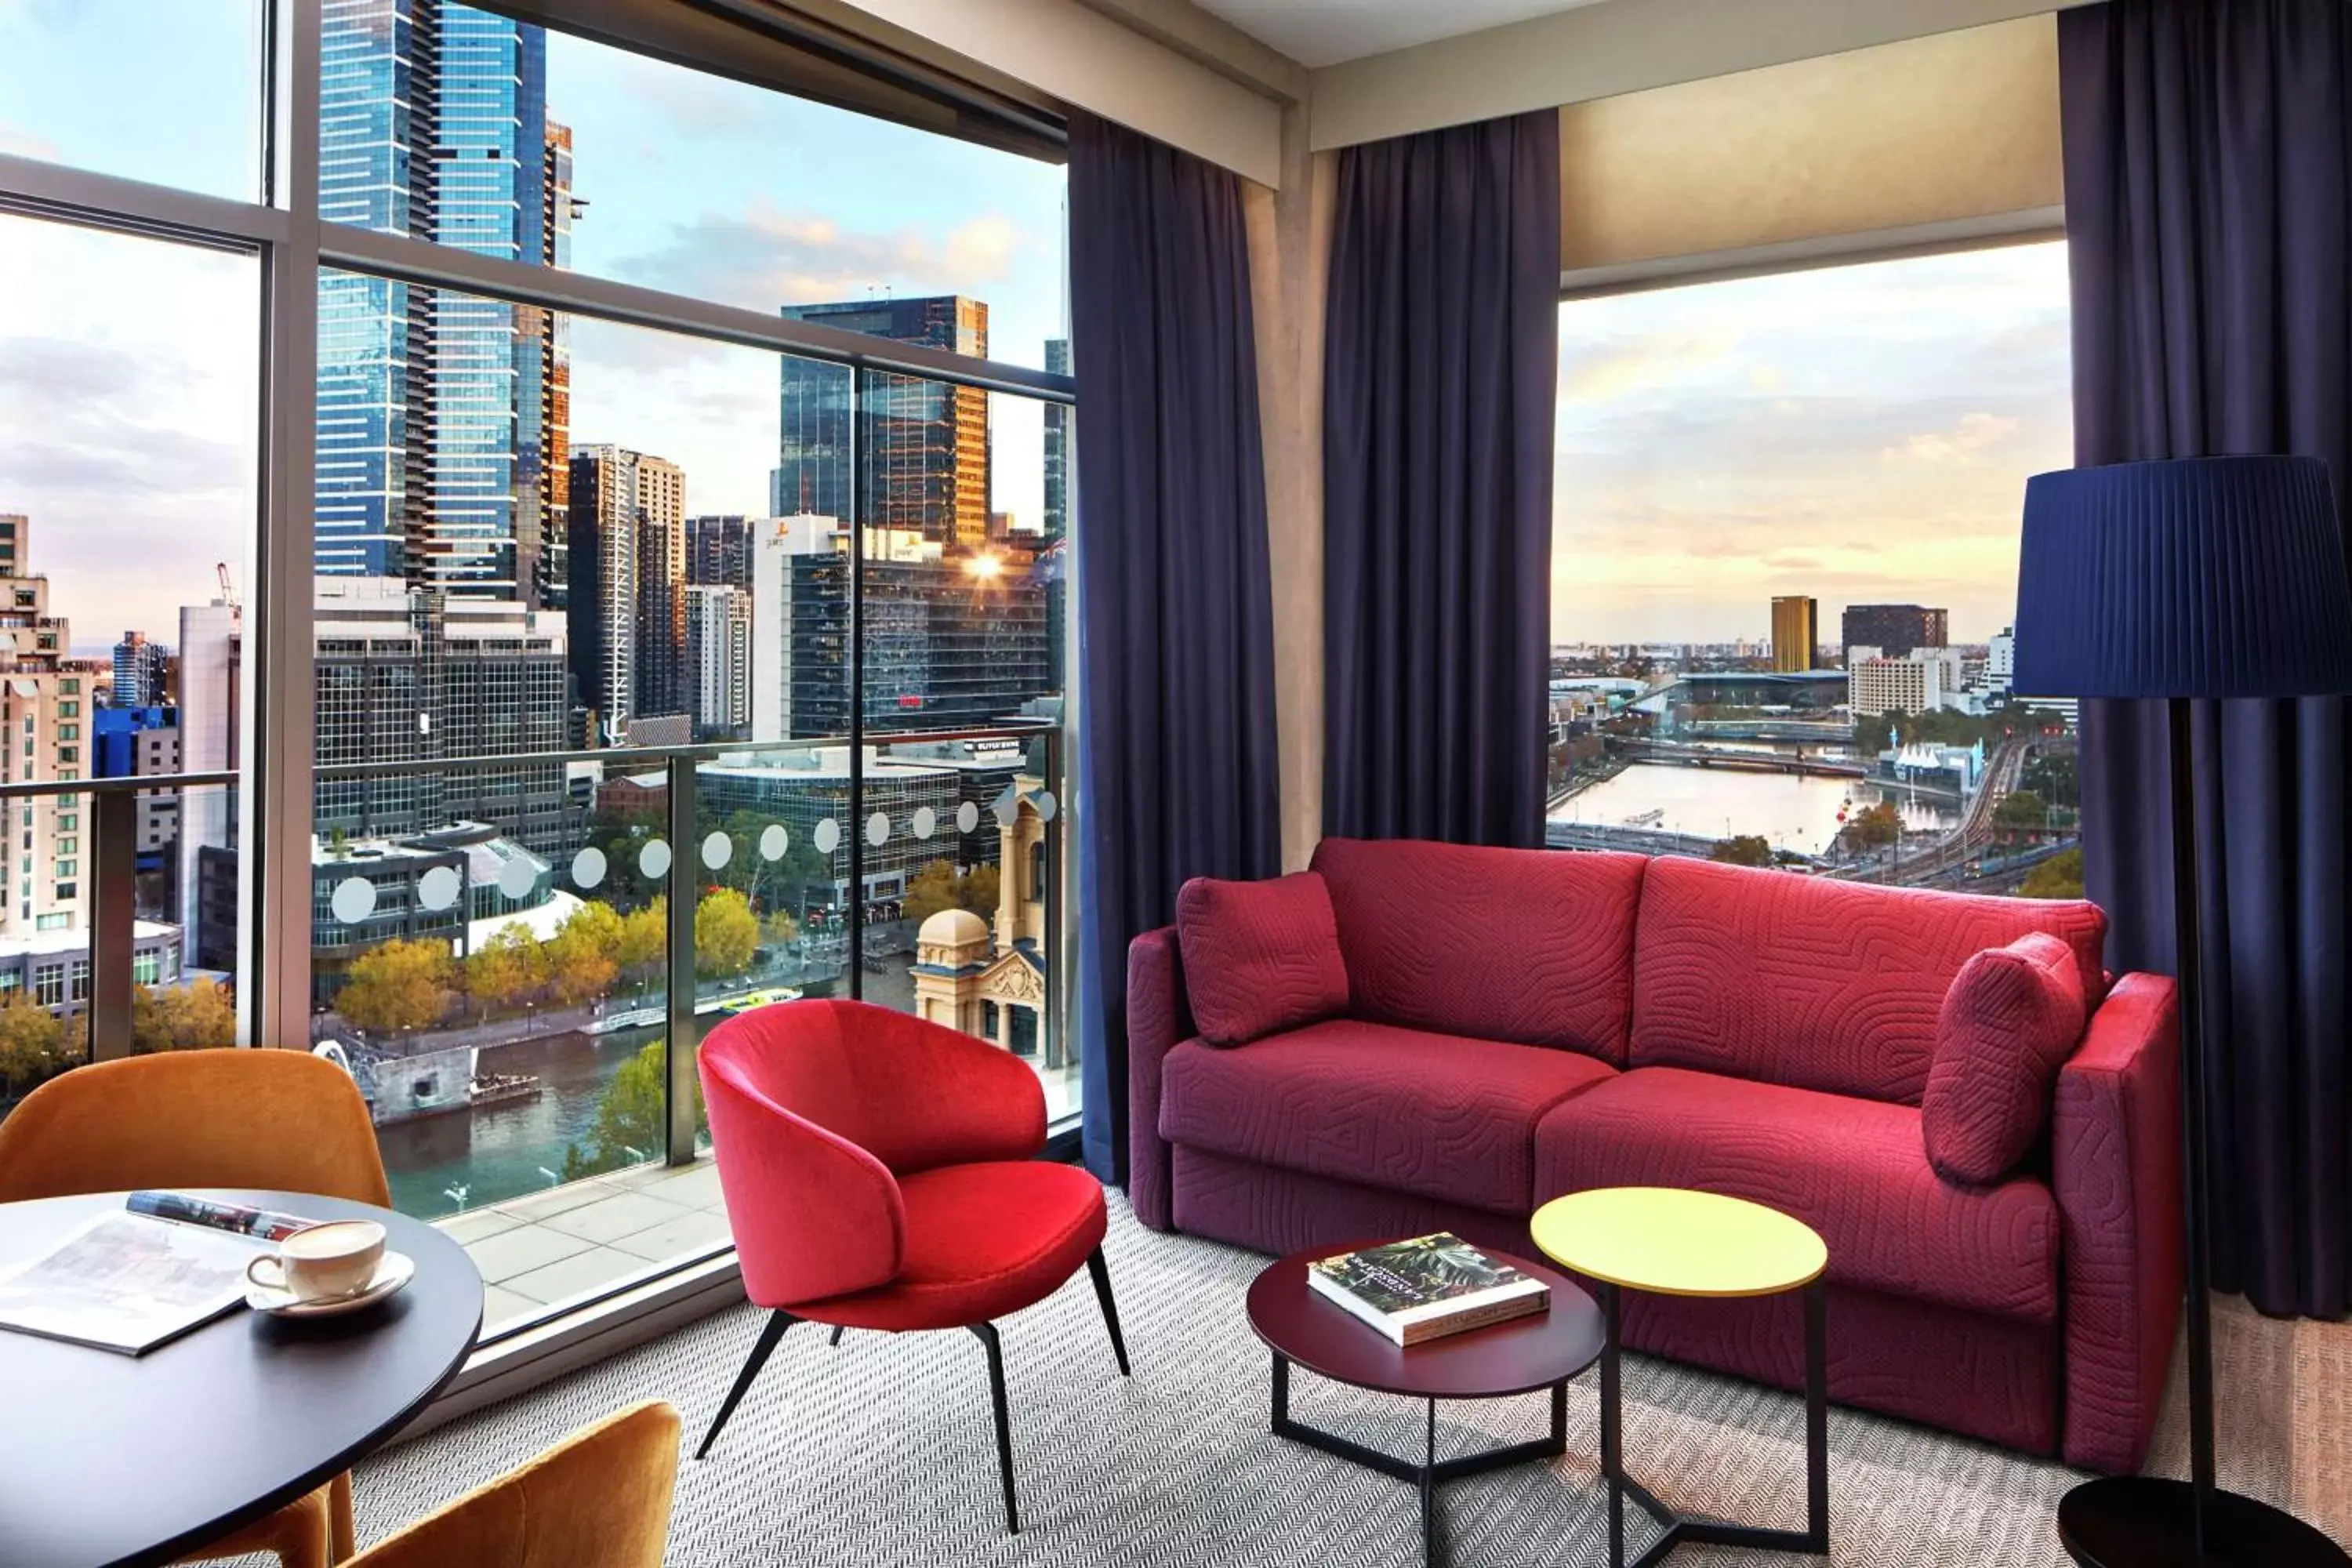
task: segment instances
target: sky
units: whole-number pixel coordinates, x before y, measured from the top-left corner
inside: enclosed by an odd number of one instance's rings
[[[1554,637],[1562,641],[1763,639],[1774,595],[1818,597],[1826,638],[1847,602],[1914,601],[1949,607],[1956,639],[1979,641],[2008,621],[2023,479],[2070,460],[2064,247],[2042,244],[1640,293],[1562,307],[1555,500]],[[993,357],[1033,366],[1063,324],[1062,169],[831,110],[557,35],[549,38],[550,114],[575,131],[574,268],[765,310],[787,302],[961,290],[990,303]],[[130,626],[171,639],[179,604],[210,596],[217,560],[250,577],[259,271],[250,258],[0,216],[0,509],[33,515],[36,552],[80,649],[96,652]],[[247,199],[255,194],[253,0],[0,0],[0,150]],[[777,437],[777,358],[671,334],[574,321],[572,439],[623,444],[682,464],[689,512],[763,512]],[[1032,523],[1042,514],[1042,421],[1034,403],[992,396],[994,507]]]

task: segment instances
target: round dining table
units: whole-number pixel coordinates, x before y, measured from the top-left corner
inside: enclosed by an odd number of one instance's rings
[[[0,1330],[0,1564],[44,1568],[137,1568],[170,1563],[316,1489],[388,1440],[418,1415],[456,1375],[478,1337],[484,1300],[482,1279],[462,1247],[434,1226],[387,1210],[310,1194],[194,1188],[201,1195],[320,1220],[369,1217],[386,1226],[389,1247],[415,1260],[415,1279],[389,1299],[348,1314],[296,1321],[242,1308],[139,1356]],[[98,1213],[124,1206],[123,1193],[0,1205],[0,1275],[37,1258]]]

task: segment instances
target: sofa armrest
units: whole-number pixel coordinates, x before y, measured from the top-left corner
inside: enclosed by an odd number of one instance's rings
[[[1185,995],[1176,932],[1172,925],[1147,932],[1132,941],[1129,952],[1127,1002],[1129,1121],[1129,1198],[1135,1215],[1144,1225],[1161,1231],[1172,1228],[1171,1150],[1159,1132],[1162,1064],[1169,1050],[1195,1033]]]
[[[2083,1043],[2059,1071],[2053,1125],[2053,1184],[2062,1217],[2066,1378],[2064,1458],[2072,1465],[2111,1473],[2135,1473],[2145,1459],[2162,1396],[2184,1295],[2179,1017],[2175,983],[2162,976],[2132,973],[2117,982],[2092,1017]]]

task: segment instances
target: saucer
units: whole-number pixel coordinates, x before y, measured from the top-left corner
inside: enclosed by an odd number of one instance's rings
[[[290,1292],[248,1282],[246,1302],[253,1310],[274,1316],[302,1319],[336,1316],[362,1310],[394,1294],[413,1279],[416,1269],[413,1259],[396,1251],[386,1251],[379,1261],[375,1275],[367,1288],[357,1294],[320,1300],[302,1300]]]

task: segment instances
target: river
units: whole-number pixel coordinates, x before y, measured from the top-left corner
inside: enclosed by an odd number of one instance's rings
[[[1958,826],[1960,804],[1950,797],[1911,794],[1852,779],[1737,772],[1637,763],[1613,777],[1580,792],[1549,814],[1553,821],[1643,826],[1702,837],[1761,836],[1778,848],[1811,856],[1826,853],[1839,828],[1838,813],[1851,802],[1855,809],[1885,797],[1897,801],[1908,829],[1924,832]],[[1654,809],[1663,813],[1654,823],[1633,821]]]

